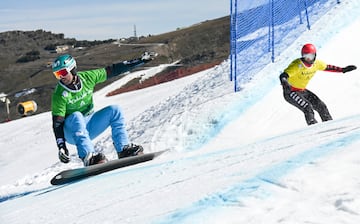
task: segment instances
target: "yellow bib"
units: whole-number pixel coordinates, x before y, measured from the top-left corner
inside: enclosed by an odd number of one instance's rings
[[[296,88],[301,89],[305,89],[307,85],[310,80],[315,74],[317,71],[321,71],[325,70],[327,66],[324,62],[317,60],[313,63],[311,67],[306,67],[300,58],[295,60],[283,71],[286,72],[289,76],[288,81],[290,85]]]

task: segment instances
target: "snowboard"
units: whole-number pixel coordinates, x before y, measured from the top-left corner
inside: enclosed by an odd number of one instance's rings
[[[50,181],[52,185],[60,185],[69,183],[75,181],[81,180],[88,177],[97,175],[106,172],[120,168],[125,167],[152,160],[163,153],[168,150],[158,151],[160,152],[147,153],[143,154],[124,158],[112,160],[105,163],[84,167],[73,169],[63,171],[54,176]]]

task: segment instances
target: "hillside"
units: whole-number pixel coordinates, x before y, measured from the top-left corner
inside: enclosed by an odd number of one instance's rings
[[[19,102],[34,100],[38,106],[37,113],[48,111],[50,107],[50,95],[56,82],[50,71],[49,65],[58,54],[48,49],[56,45],[71,45],[76,47],[64,51],[73,55],[77,60],[79,70],[90,69],[105,66],[114,62],[137,57],[144,51],[155,51],[159,53],[159,57],[147,65],[152,66],[167,63],[171,63],[179,60],[180,67],[170,68],[159,74],[160,79],[171,80],[174,76],[179,77],[190,74],[194,65],[197,72],[200,64],[203,70],[226,59],[229,54],[229,16],[217,19],[206,21],[175,31],[154,36],[142,37],[136,40],[130,38],[120,44],[114,44],[115,40],[99,41],[79,41],[73,38],[65,38],[63,34],[54,34],[45,30],[29,31],[12,31],[0,33],[0,75],[2,79],[0,86],[0,93],[8,94],[10,102],[10,120],[22,117],[17,113],[16,106]],[[7,116],[5,104],[0,102],[0,122],[6,120]],[[19,97],[14,97],[24,90],[29,90],[32,94]],[[100,88],[115,80],[110,80],[98,88]],[[18,62],[24,59],[29,62]]]

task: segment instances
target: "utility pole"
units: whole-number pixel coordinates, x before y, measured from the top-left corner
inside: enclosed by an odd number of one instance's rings
[[[10,121],[10,111],[9,104],[10,106],[10,101],[6,96],[6,95],[2,97],[0,97],[0,100],[5,103],[7,113],[7,117],[6,121]]]
[[[7,121],[10,121],[10,108],[9,110],[10,101],[7,97],[6,99],[6,103],[5,101],[7,112]]]
[[[137,37],[136,26],[134,23],[134,38],[139,39]]]

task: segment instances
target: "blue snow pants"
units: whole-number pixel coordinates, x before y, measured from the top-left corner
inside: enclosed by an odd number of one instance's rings
[[[124,118],[121,110],[119,106],[115,105],[111,105],[104,108],[90,115],[85,116],[80,112],[76,112],[66,117],[65,121],[64,130],[66,142],[77,146],[78,156],[83,160],[89,152],[95,152],[93,144],[91,140],[95,138],[105,131],[109,127],[111,127],[112,133],[112,138],[115,148],[117,152],[122,152],[123,146],[129,144],[128,135],[125,126]]]

